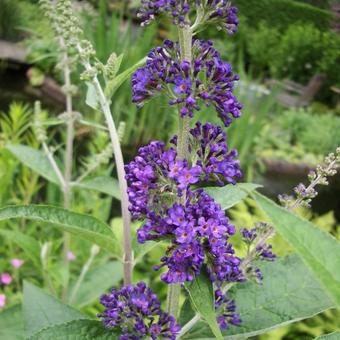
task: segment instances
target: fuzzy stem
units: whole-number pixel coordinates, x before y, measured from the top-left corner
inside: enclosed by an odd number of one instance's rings
[[[124,230],[124,251],[125,253],[123,261],[124,269],[124,284],[127,285],[132,283],[132,276],[133,258],[132,253],[131,230],[131,222],[130,213],[128,209],[129,205],[127,191],[127,184],[125,176],[124,162],[119,138],[115,124],[111,112],[110,104],[105,95],[97,76],[93,76],[92,83],[96,91],[101,109],[104,114],[108,127],[116,165],[121,197],[121,206]],[[88,60],[82,60],[84,66],[87,71],[92,71],[92,67]],[[78,43],[77,48],[81,56],[83,53],[82,48]]]
[[[181,117],[179,112],[179,125],[178,129],[177,152],[177,158],[183,160],[188,159],[188,143],[189,137],[190,117]],[[192,32],[190,27],[185,26],[179,28],[179,41],[181,57],[181,61],[188,61],[190,64],[192,61]],[[179,307],[179,301],[181,288],[181,284],[170,284],[168,288],[167,303],[167,312],[177,318]],[[185,204],[186,198],[184,194],[180,200],[180,204]]]
[[[66,99],[66,109],[65,113],[67,126],[66,133],[66,148],[64,158],[64,167],[65,165],[64,176],[63,201],[64,209],[69,209],[71,206],[72,189],[71,185],[72,179],[73,157],[74,137],[75,137],[73,103],[71,87],[71,75],[70,62],[64,38],[61,35],[59,39],[59,44],[62,51],[62,58],[61,62],[63,67],[64,86]],[[70,250],[70,245],[71,241],[70,234],[64,231],[63,240],[63,254],[64,264],[67,271],[66,280],[62,294],[62,299],[65,300],[67,295],[69,280],[69,267],[68,254]]]

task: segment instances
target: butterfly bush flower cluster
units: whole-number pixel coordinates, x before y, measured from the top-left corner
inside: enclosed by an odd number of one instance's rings
[[[133,76],[132,80],[133,102],[141,105],[146,101],[153,97],[160,92],[167,94],[169,98],[169,105],[178,106],[182,117],[193,117],[194,112],[201,109],[200,103],[210,106],[213,105],[222,121],[227,126],[231,125],[232,119],[241,116],[241,105],[233,94],[234,83],[240,78],[233,74],[231,65],[223,61],[218,51],[213,48],[212,42],[208,41],[195,40],[193,43],[193,57],[192,68],[189,61],[181,61],[179,44],[168,40],[162,46],[154,49],[149,53],[146,66],[139,69]]]
[[[217,313],[217,321],[223,331],[234,325],[240,325],[241,321],[236,309],[235,302],[226,295],[224,289],[226,283],[242,282],[254,276],[259,281],[262,277],[260,268],[253,268],[252,260],[271,260],[275,258],[270,247],[264,243],[267,231],[259,228],[242,231],[243,240],[248,248],[248,255],[244,260],[237,256],[230,239],[236,232],[222,208],[204,189],[204,185],[219,185],[234,184],[242,175],[236,150],[229,150],[226,132],[220,127],[210,123],[192,122],[195,112],[202,109],[202,105],[214,108],[225,126],[229,126],[235,118],[240,117],[242,107],[233,93],[235,83],[239,78],[234,74],[230,64],[222,60],[220,54],[213,46],[212,42],[192,39],[191,33],[196,33],[201,24],[212,23],[232,33],[236,31],[238,23],[237,10],[224,0],[142,0],[139,16],[145,25],[161,14],[170,15],[182,31],[182,41],[178,43],[167,40],[159,47],[152,49],[148,55],[146,65],[138,69],[132,76],[132,100],[139,108],[147,101],[159,94],[165,94],[169,99],[169,105],[178,109],[180,119],[190,124],[191,129],[184,124],[178,135],[173,137],[168,145],[159,141],[153,141],[139,149],[136,157],[125,167],[128,186],[129,209],[133,219],[143,221],[137,232],[138,243],[151,241],[166,241],[168,246],[155,270],[163,269],[161,279],[168,284],[188,282],[206,271],[215,289],[215,306]],[[143,282],[133,286],[125,286],[119,290],[113,289],[109,295],[102,296],[101,301],[106,310],[100,315],[107,328],[119,328],[123,333],[121,340],[149,338],[175,339],[180,330],[173,316],[161,311],[158,299]],[[190,53],[184,57],[183,46],[185,32],[189,32]],[[196,21],[190,22],[196,9]]]
[[[230,5],[230,1],[226,0],[142,0],[140,11],[139,9],[138,15],[142,21],[142,25],[147,25],[157,17],[162,14],[166,14],[172,18],[174,24],[181,26],[186,26],[191,25],[190,18],[190,12],[193,8],[197,8],[201,14],[201,21],[207,23],[215,24],[219,29],[224,29],[231,34],[236,33],[239,22],[237,15],[238,10]],[[202,23],[196,19],[195,25],[197,25]]]
[[[120,328],[123,334],[118,338],[121,340],[138,340],[147,337],[153,339],[168,339],[175,340],[180,327],[176,322],[175,318],[162,311],[160,306],[160,302],[155,294],[148,288],[144,282],[140,282],[136,285],[131,285],[125,286],[118,290],[113,288],[110,294],[103,295],[100,300],[105,309],[103,313],[99,315],[105,324],[107,328]]]

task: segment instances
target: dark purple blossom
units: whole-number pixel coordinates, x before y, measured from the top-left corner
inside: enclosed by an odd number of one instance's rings
[[[159,300],[155,294],[146,286],[144,282],[140,282],[136,285],[131,285],[125,286],[118,290],[113,288],[110,294],[101,296],[100,302],[105,308],[104,312],[98,315],[104,323],[106,328],[119,329],[124,333],[119,339],[122,340],[138,340],[147,337],[154,339],[168,339],[175,340],[180,328],[174,317],[162,311]]]
[[[237,326],[241,324],[241,320],[239,316],[236,311],[236,307],[235,302],[231,299],[225,295],[224,296],[222,291],[218,289],[218,290],[215,291],[215,307],[219,316],[217,318],[219,325],[222,330],[226,330],[228,329],[230,324]]]
[[[172,148],[165,150],[165,146],[163,142],[153,141],[148,145],[139,149],[138,156],[125,167],[126,171],[126,178],[129,185],[128,190],[128,194],[130,205],[129,209],[134,219],[139,219],[148,215],[150,211],[157,212],[159,209],[164,211],[164,204],[163,200],[174,203],[176,198],[181,196],[183,191],[187,189],[190,185],[197,183],[202,173],[201,166],[194,166],[190,167],[187,161],[176,160],[176,150]]]
[[[171,207],[163,212],[163,216],[157,215],[152,213],[148,214],[146,223],[138,230],[138,238],[139,242],[143,243],[149,240],[170,240],[171,244],[166,255],[161,260],[162,264],[155,268],[167,267],[168,271],[161,276],[162,280],[168,283],[190,281],[200,273],[203,263],[206,263],[209,274],[212,281],[220,282],[227,281],[238,281],[243,279],[239,266],[241,262],[239,258],[235,256],[235,252],[232,246],[228,241],[229,237],[235,233],[235,227],[231,225],[220,206],[207,194],[201,189],[193,191],[187,190],[186,197],[186,205],[176,203]]]
[[[149,53],[146,65],[135,72],[132,79],[133,102],[140,106],[147,100],[153,97],[160,92],[164,92],[170,97],[169,104],[178,106],[180,112],[182,117],[188,116],[193,118],[194,112],[201,109],[200,103],[204,103],[207,107],[213,105],[225,125],[228,126],[232,123],[232,118],[236,118],[242,115],[240,111],[242,107],[233,93],[234,83],[240,78],[233,74],[231,65],[222,60],[219,53],[213,47],[211,41],[205,41],[195,40],[193,43],[193,59],[191,68],[189,61],[181,61],[179,44],[166,40],[162,47],[155,48]]]
[[[142,0],[140,9],[138,15],[142,21],[142,25],[147,25],[157,17],[162,14],[166,14],[172,17],[173,23],[180,26],[191,25],[189,14],[192,11],[196,9],[204,13],[204,22],[197,22],[197,25],[210,23],[213,24],[219,28],[224,29],[231,34],[236,32],[238,27],[237,8],[232,7],[229,0],[209,0],[205,1],[199,0]]]
[[[164,210],[164,199],[167,203],[168,208],[175,202],[176,198],[181,197],[184,192],[193,185],[198,184],[203,181],[214,181],[221,185],[228,183],[234,183],[237,178],[241,177],[240,165],[238,160],[234,159],[238,153],[234,150],[229,151],[226,139],[226,135],[222,128],[213,125],[209,123],[203,125],[198,122],[195,128],[190,131],[191,136],[190,145],[192,159],[187,160],[180,160],[176,159],[177,153],[174,148],[165,149],[164,143],[155,141],[144,147],[140,148],[137,157],[126,166],[126,178],[129,184],[128,193],[130,204],[130,210],[134,219],[139,219],[147,216],[150,211],[156,212],[159,210]],[[172,143],[176,145],[176,138],[172,138]]]

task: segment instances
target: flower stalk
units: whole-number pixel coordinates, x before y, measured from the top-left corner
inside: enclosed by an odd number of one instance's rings
[[[177,158],[181,160],[187,160],[189,157],[188,153],[189,151],[188,145],[189,139],[190,117],[182,117],[179,111],[178,141],[177,148]],[[192,59],[192,31],[189,25],[183,27],[179,27],[178,31],[180,50],[181,56],[181,60],[189,62],[191,65]],[[173,284],[169,284],[168,290],[167,301],[167,312],[172,315],[176,318],[178,315],[181,286],[178,282]],[[184,193],[180,200],[180,204],[185,204],[186,198]]]

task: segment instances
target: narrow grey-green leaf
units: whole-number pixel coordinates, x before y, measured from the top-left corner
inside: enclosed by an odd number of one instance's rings
[[[134,263],[136,264],[142,261],[143,257],[150,252],[155,248],[161,246],[161,243],[159,242],[149,241],[146,243],[142,244],[138,243],[137,238],[135,233],[132,238],[133,243],[134,257],[135,255]]]
[[[41,268],[40,257],[40,246],[39,242],[35,239],[18,231],[15,231],[0,229],[0,235],[15,243],[18,246],[23,249],[27,257],[31,259],[35,266],[40,269]]]
[[[334,332],[332,333],[326,334],[318,337],[314,339],[317,340],[339,340],[340,338],[340,332]]]
[[[334,307],[334,304],[300,258],[296,255],[293,255],[278,259],[274,262],[266,262],[259,264],[264,277],[262,284],[258,284],[254,282],[240,283],[234,286],[230,291],[230,295],[235,301],[237,310],[242,321],[241,326],[231,326],[227,331],[223,332],[224,339],[241,339],[262,334],[279,327],[311,317],[330,308]],[[210,340],[214,339],[209,328],[202,323],[198,323],[183,339],[202,340]]]
[[[112,331],[105,329],[101,322],[93,320],[77,320],[55,326],[49,327],[38,332],[31,336],[28,340],[91,340],[109,340],[118,339],[120,334]]]
[[[0,339],[5,340],[24,340],[24,325],[21,305],[17,305],[0,312]]]
[[[77,183],[75,185],[76,187],[93,190],[101,192],[111,196],[119,200],[120,200],[120,197],[119,184],[117,180],[113,178],[106,176],[99,176],[94,178],[82,181],[83,182]]]
[[[189,294],[190,299],[191,303],[194,308],[202,317],[208,324],[216,338],[217,339],[223,339],[222,334],[216,319],[215,304],[214,292],[212,283],[208,275],[205,271],[201,271],[201,274],[192,281],[192,282],[185,284],[185,286]]]
[[[23,145],[8,145],[7,148],[15,157],[25,165],[41,176],[55,184],[60,184],[57,177],[47,157],[43,151],[37,150],[31,147]]]
[[[88,316],[82,314],[69,306],[64,304],[52,296],[44,292],[44,291],[30,283],[25,281],[24,283],[23,300],[23,316],[24,320],[26,337],[29,337],[44,328],[56,325],[75,320],[84,319],[88,319]]]
[[[134,72],[146,62],[146,58],[143,58],[138,62],[134,65],[121,73],[112,80],[107,83],[105,90],[105,94],[108,99],[110,99],[118,89],[132,74]]]
[[[115,252],[116,248],[116,241],[110,227],[103,222],[91,216],[72,212],[62,208],[52,206],[36,205],[19,205],[17,206],[10,206],[0,209],[0,221],[19,218],[24,218],[48,224],[60,230],[65,231],[92,242],[109,251]]]
[[[276,229],[296,251],[321,283],[337,305],[340,306],[340,243],[333,237],[329,234],[324,232],[310,222],[303,219],[276,204],[272,201],[257,192],[254,197],[260,208],[264,211],[271,221]]]
[[[121,262],[109,262],[98,266],[91,270],[85,275],[84,280],[74,298],[71,303],[79,307],[82,307],[98,299],[101,294],[110,288],[118,284],[123,277],[123,270]],[[70,295],[72,295],[72,289],[70,289]]]
[[[249,194],[251,192],[262,186],[257,184],[249,183],[241,183],[234,185],[231,184],[223,187],[209,187],[204,189],[210,196],[214,198],[215,201],[221,205],[223,210],[227,210],[240,202],[246,198]]]

